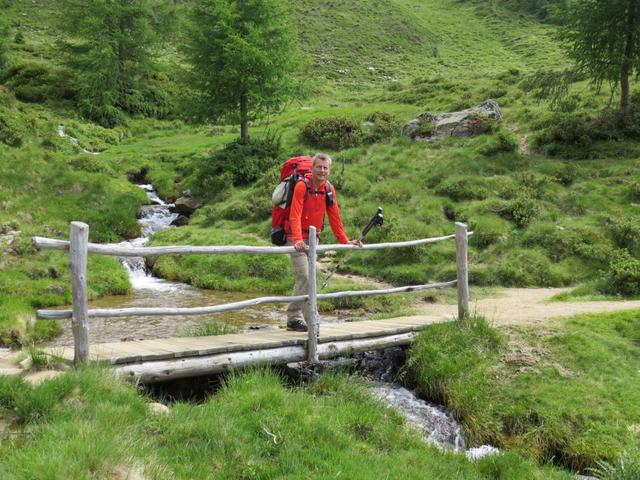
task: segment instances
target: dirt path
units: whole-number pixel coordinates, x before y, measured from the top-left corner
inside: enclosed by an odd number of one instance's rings
[[[630,301],[585,301],[549,302],[552,296],[568,290],[557,288],[528,289],[524,288],[509,288],[501,291],[499,297],[474,300],[470,302],[470,312],[486,317],[493,325],[519,325],[543,323],[554,317],[566,317],[584,313],[608,312],[618,310],[640,309],[640,300]],[[424,304],[420,313],[426,315],[457,315],[457,305],[437,304]]]

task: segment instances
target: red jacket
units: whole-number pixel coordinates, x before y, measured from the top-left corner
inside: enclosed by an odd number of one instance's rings
[[[327,182],[323,183],[319,190],[307,193],[307,184],[303,181],[299,181],[295,187],[291,207],[289,219],[290,228],[286,236],[291,237],[294,244],[300,240],[309,238],[309,227],[312,225],[316,227],[318,236],[320,235],[324,222],[325,213],[328,214],[330,224],[333,232],[337,240],[342,244],[346,244],[349,240],[344,230],[343,224],[340,216],[338,203],[335,189],[332,184],[334,202],[333,206],[327,206],[326,201],[325,190],[327,186]],[[313,184],[310,177],[309,182],[313,191]]]

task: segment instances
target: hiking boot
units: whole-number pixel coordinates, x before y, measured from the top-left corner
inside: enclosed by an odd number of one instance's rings
[[[291,320],[287,321],[287,330],[290,331],[307,332],[308,330],[307,326],[302,320],[296,319],[298,320]]]

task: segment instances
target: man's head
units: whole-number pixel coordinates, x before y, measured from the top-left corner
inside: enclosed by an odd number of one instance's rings
[[[317,153],[312,160],[312,180],[315,186],[320,186],[327,178],[330,172],[332,160],[330,156],[326,154],[322,153]]]

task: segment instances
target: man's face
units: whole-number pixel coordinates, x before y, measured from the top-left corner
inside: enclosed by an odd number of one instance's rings
[[[318,159],[314,163],[312,167],[312,179],[315,183],[320,184],[326,180],[330,172],[330,165],[329,161],[325,160]]]

